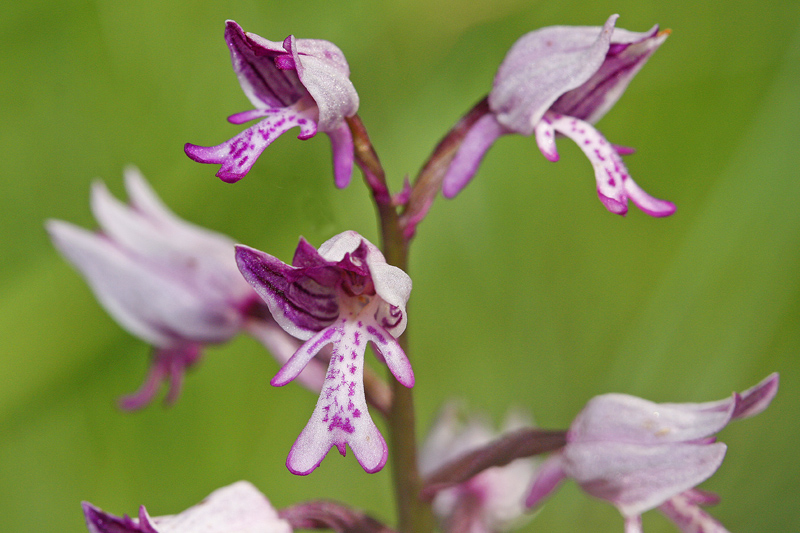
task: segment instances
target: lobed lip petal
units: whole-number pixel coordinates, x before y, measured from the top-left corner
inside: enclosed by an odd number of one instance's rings
[[[723,443],[707,444],[630,444],[622,442],[582,442],[569,444],[563,451],[564,473],[576,480],[586,492],[594,496],[612,502],[624,516],[634,516],[656,507],[674,495],[689,489],[707,479],[719,468],[727,448]]]
[[[269,384],[276,386],[284,386],[296,378],[307,366],[317,353],[325,346],[329,344],[338,342],[341,338],[341,330],[336,326],[329,326],[316,334],[299,347],[283,366]]]
[[[544,157],[552,162],[557,162],[560,157],[557,151],[555,140],[555,131],[551,121],[545,116],[536,126],[534,132],[538,148]]]
[[[489,99],[490,108],[501,124],[510,130],[525,135],[531,135],[536,125],[545,113],[561,95],[582,85],[602,66],[607,54],[618,15],[612,15],[602,28],[588,28],[556,26],[537,30],[520,38],[511,49],[498,70]],[[594,34],[593,41],[587,46],[587,36]]]
[[[339,338],[334,342],[331,359],[325,381],[316,406],[306,426],[294,444],[287,459],[287,467],[293,474],[306,475],[312,472],[321,462],[331,447],[336,446],[343,456],[346,452],[346,444],[350,447],[359,462],[366,472],[373,473],[383,468],[388,455],[388,448],[382,436],[369,415],[364,395],[363,374],[364,357],[367,341],[364,329],[360,323],[354,323],[342,319],[335,328]],[[307,342],[319,344],[331,342],[330,338],[320,338]],[[308,348],[306,352],[313,352],[314,348]],[[302,353],[298,358],[306,357]]]
[[[576,118],[553,113],[548,111],[543,119],[550,121],[551,125],[555,131],[568,137],[578,145],[587,157],[594,168],[598,194],[601,200],[611,212],[624,215],[627,211],[627,199],[624,182],[630,178],[629,174],[621,158],[603,136],[589,124]]]
[[[315,120],[316,110],[312,109],[299,111],[289,107],[268,116],[264,119],[225,142],[215,146],[207,147],[186,143],[184,149],[186,155],[196,162],[222,165],[216,175],[225,182],[234,183],[242,178],[250,171],[256,160],[266,148],[281,135],[293,127],[300,127],[301,131],[297,138],[306,139],[315,136],[317,129]]]
[[[367,339],[372,342],[384,360],[389,369],[398,382],[409,388],[413,387],[415,382],[414,374],[410,362],[401,346],[397,341],[389,332],[376,322],[375,323],[366,325]]]
[[[671,216],[676,210],[676,206],[671,202],[655,198],[648,194],[636,184],[632,178],[628,176],[624,183],[624,188],[626,196],[641,210],[650,216],[659,217]]]
[[[540,123],[544,122],[555,131],[568,137],[578,145],[590,161],[594,169],[599,197],[609,211],[623,215],[627,214],[627,203],[628,197],[648,215],[660,217],[671,215],[675,210],[675,206],[670,202],[657,199],[647,194],[632,180],[622,159],[611,144],[589,123],[570,116],[561,115],[548,110]]]
[[[302,345],[300,341],[283,330],[269,314],[267,317],[249,320],[245,325],[246,331],[260,342],[273,356],[282,367]],[[324,381],[325,373],[325,368],[322,361],[313,358],[296,378],[298,382],[311,391],[319,392]]]

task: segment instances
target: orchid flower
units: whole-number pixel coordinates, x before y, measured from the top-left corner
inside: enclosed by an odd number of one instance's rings
[[[87,502],[82,504],[89,533],[282,533],[291,533],[292,529],[287,521],[281,519],[266,497],[253,485],[245,481],[240,481],[231,485],[216,490],[200,503],[177,515],[151,518],[144,506],[140,507],[138,518],[118,517],[108,514]]]
[[[537,506],[567,477],[573,478],[588,494],[613,503],[625,518],[627,533],[641,533],[641,513],[657,507],[678,525],[684,533],[703,531],[726,531],[716,521],[699,508],[700,504],[712,503],[714,499],[693,488],[711,476],[719,467],[726,452],[726,445],[715,441],[714,435],[733,420],[753,416],[765,410],[777,392],[779,375],[772,374],[752,388],[721,401],[696,404],[658,404],[632,396],[620,394],[606,394],[593,398],[571,424],[565,447],[543,464],[527,498],[527,506]]]
[[[504,466],[486,469],[465,482],[438,492],[433,501],[433,511],[441,522],[443,530],[452,532],[493,533],[510,530],[519,523],[525,512],[525,496],[535,473],[537,461],[527,456]],[[473,415],[465,418],[459,405],[451,403],[444,407],[434,423],[420,452],[420,471],[423,476],[428,476],[442,466],[477,448],[484,446],[497,438],[496,432],[483,417]],[[512,412],[507,418],[503,428],[503,434],[530,425],[524,417]]]
[[[443,183],[443,196],[452,198],[465,187],[474,175],[484,155],[498,137],[505,134],[535,135],[539,149],[549,161],[559,160],[555,142],[556,133],[568,137],[577,143],[593,165],[600,199],[610,212],[626,215],[628,198],[649,215],[660,217],[672,214],[676,209],[672,203],[654,198],[643,191],[631,178],[620,156],[633,151],[609,143],[593,126],[619,99],[630,81],[651,55],[666,39],[668,32],[659,32],[657,25],[642,34],[614,28],[618,15],[612,15],[603,27],[578,27],[556,26],[539,29],[520,38],[507,54],[496,75],[493,88],[488,97],[489,111],[472,126],[446,173]]]
[[[245,94],[252,103],[255,109],[231,115],[228,119],[232,124],[239,124],[259,118],[259,122],[222,144],[211,147],[203,147],[187,143],[184,150],[190,158],[201,163],[222,164],[217,176],[229,183],[236,182],[247,174],[263,150],[282,134],[294,127],[300,127],[299,138],[303,140],[313,137],[319,129],[330,137],[333,155],[335,182],[338,188],[347,187],[352,174],[353,160],[353,138],[345,119],[356,114],[359,103],[358,95],[349,79],[349,67],[341,50],[329,41],[310,39],[296,39],[291,35],[282,42],[273,42],[251,33],[247,33],[235,22],[230,20],[226,22],[225,39],[230,50],[234,70]]]
[[[349,231],[336,236],[326,242],[317,250],[301,238],[291,266],[270,255],[245,246],[237,246],[236,259],[244,277],[264,300],[279,325],[287,332],[305,342],[270,382],[275,386],[282,386],[292,381],[321,348],[332,343],[332,356],[319,399],[310,420],[294,444],[287,459],[287,468],[295,474],[307,475],[319,465],[331,447],[335,446],[343,456],[346,452],[345,444],[349,444],[361,466],[370,473],[379,471],[385,464],[388,452],[385,441],[369,415],[364,394],[363,375],[364,355],[368,341],[372,342],[395,377],[406,387],[414,386],[414,377],[410,363],[396,338],[405,330],[407,320],[405,308],[411,289],[411,280],[401,269],[387,264],[379,249],[355,232]]]
[[[224,343],[244,328],[268,348],[278,360],[286,360],[300,344],[275,324],[271,317],[262,318],[255,315],[261,301],[239,272],[234,260],[234,242],[227,237],[189,223],[179,218],[164,205],[137,169],[131,167],[125,170],[125,185],[130,198],[130,205],[126,205],[114,198],[101,182],[92,186],[92,210],[101,227],[100,231],[92,232],[62,221],[47,221],[47,229],[56,248],[83,274],[98,300],[123,328],[154,347],[153,361],[147,379],[139,391],[120,400],[124,409],[137,409],[145,406],[153,399],[162,381],[168,381],[167,403],[173,403],[179,395],[185,371],[198,362],[204,345]],[[313,364],[300,381],[312,388],[322,381],[313,376]]]

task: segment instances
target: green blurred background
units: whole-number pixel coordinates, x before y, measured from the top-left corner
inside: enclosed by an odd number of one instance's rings
[[[332,40],[345,52],[362,102],[360,111],[396,190],[407,172],[413,176],[439,137],[490,88],[495,69],[517,36],[553,24],[601,25],[611,13],[620,12],[619,26],[643,32],[656,22],[674,31],[599,127],[611,141],[638,148],[627,161],[634,178],[651,194],[676,202],[679,211],[669,219],[652,219],[633,207],[626,219],[607,213],[597,199],[591,166],[575,146],[562,139],[560,163],[547,163],[531,138],[503,137],[486,158],[475,181],[454,201],[438,200],[412,248],[411,338],[421,434],[446,398],[459,397],[499,421],[509,405],[528,409],[541,427],[564,428],[591,396],[615,390],[659,401],[708,401],[748,387],[773,371],[781,372],[781,389],[771,408],[757,418],[734,424],[719,436],[730,447],[724,466],[702,487],[719,492],[723,502],[711,512],[734,532],[798,532],[800,495],[798,355],[800,351],[800,149],[800,3],[744,0],[713,4],[663,1],[353,1],[33,1],[8,3],[0,20],[3,172],[0,314],[0,509],[4,532],[85,532],[79,502],[86,499],[114,513],[133,513],[145,503],[153,516],[184,510],[216,488],[242,478],[253,482],[279,507],[315,497],[341,499],[393,522],[389,469],[366,476],[353,458],[331,454],[311,477],[293,477],[284,466],[285,455],[313,409],[315,396],[296,385],[274,390],[268,383],[278,365],[249,337],[209,350],[203,363],[188,376],[180,402],[168,410],[157,402],[141,413],[121,413],[114,401],[139,386],[147,368],[148,348],[119,328],[99,307],[82,279],[54,252],[41,225],[50,216],[94,228],[88,205],[89,183],[98,176],[122,196],[121,169],[130,162],[139,166],[168,205],[183,217],[289,260],[299,235],[316,244],[347,228],[376,239],[374,215],[359,174],[345,192],[333,188],[327,137],[301,142],[288,133],[267,150],[244,181],[230,186],[213,177],[217,167],[193,163],[182,152],[183,143],[218,144],[242,129],[224,118],[250,107],[235,78],[223,38],[223,20],[233,17],[246,29],[277,41],[289,34]],[[621,532],[622,520],[610,505],[589,499],[568,482],[524,531]],[[644,518],[647,533],[675,530],[654,511]]]

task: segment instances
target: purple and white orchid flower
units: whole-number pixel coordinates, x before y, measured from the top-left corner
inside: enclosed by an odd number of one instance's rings
[[[713,503],[715,498],[693,488],[718,470],[726,452],[726,445],[715,441],[714,435],[733,420],[753,416],[765,410],[778,390],[778,374],[772,374],[755,386],[726,400],[696,404],[658,404],[637,397],[621,394],[606,394],[593,398],[570,425],[566,446],[543,463],[527,498],[527,506],[537,506],[567,477],[572,478],[590,495],[608,501],[616,506],[625,519],[626,533],[641,533],[641,513],[657,507],[678,525],[684,533],[703,531],[726,532],[721,525],[699,508],[700,504]]]
[[[289,523],[281,518],[265,496],[249,482],[241,481],[215,491],[198,504],[177,515],[151,518],[144,506],[140,507],[138,518],[134,519],[127,516],[119,517],[108,514],[87,502],[83,502],[83,509],[89,533],[281,533],[291,533],[292,529]]]
[[[543,28],[525,35],[515,43],[499,68],[488,98],[489,112],[478,120],[467,134],[443,180],[443,195],[451,199],[470,182],[485,154],[498,137],[505,134],[535,135],[539,149],[549,161],[559,160],[555,142],[556,133],[568,137],[578,144],[594,167],[599,198],[610,212],[626,215],[628,198],[647,214],[659,217],[671,215],[676,209],[672,203],[651,197],[638,186],[629,175],[621,157],[632,150],[610,144],[593,126],[619,99],[633,77],[667,37],[668,32],[659,32],[658,25],[642,34],[613,27],[619,15],[612,15],[603,27],[580,27],[556,26]]]
[[[100,303],[123,328],[155,347],[148,377],[139,391],[120,400],[124,409],[136,409],[146,406],[153,398],[163,380],[168,382],[167,404],[174,402],[179,395],[185,371],[199,360],[203,345],[225,343],[244,328],[267,347],[279,361],[285,361],[300,344],[276,325],[270,316],[255,311],[264,305],[238,271],[234,257],[234,242],[225,236],[189,223],[179,218],[164,205],[136,168],[130,166],[125,172],[125,184],[130,200],[129,206],[114,198],[100,181],[93,185],[91,203],[93,212],[101,227],[99,232],[92,232],[63,221],[51,220],[47,222],[47,229],[55,246],[84,276]],[[314,376],[312,367],[300,379],[307,387],[319,389],[320,378]]]
[[[319,465],[331,447],[335,446],[343,456],[349,444],[361,466],[369,473],[377,472],[385,465],[388,451],[386,443],[369,415],[364,393],[363,377],[364,355],[368,341],[372,342],[397,380],[406,387],[413,387],[414,377],[410,363],[396,338],[405,330],[407,320],[405,306],[410,294],[411,278],[400,269],[388,264],[379,249],[352,230],[333,237],[317,250],[301,238],[291,266],[264,252],[237,245],[236,258],[242,274],[266,302],[276,321],[289,334],[306,341],[270,382],[275,386],[282,386],[292,381],[321,348],[332,343],[332,356],[319,399],[310,420],[294,444],[287,459],[287,468],[295,474],[307,475]]]
[[[356,114],[359,104],[359,98],[349,78],[349,67],[341,50],[329,41],[310,39],[296,39],[291,35],[282,42],[273,42],[252,33],[244,32],[236,22],[230,20],[226,22],[225,39],[230,50],[234,70],[245,94],[256,109],[231,115],[228,119],[232,124],[240,124],[258,118],[259,122],[226,142],[212,147],[203,147],[187,143],[184,150],[190,158],[201,163],[222,164],[216,175],[226,182],[236,182],[247,174],[264,149],[282,134],[294,127],[300,127],[299,139],[305,140],[314,136],[318,130],[326,133],[331,139],[336,187],[343,188],[349,184],[353,166],[353,138],[345,119]]]
[[[439,491],[433,500],[433,511],[441,523],[443,531],[479,533],[496,533],[510,530],[518,526],[525,514],[525,497],[536,472],[537,461],[529,456],[515,460],[504,466],[488,468],[461,484]],[[480,416],[465,416],[462,407],[455,403],[445,405],[432,427],[420,452],[420,473],[427,477],[439,468],[473,450],[486,445],[497,438],[496,432],[487,419]],[[510,412],[503,427],[503,434],[531,425],[529,421],[518,413]]]

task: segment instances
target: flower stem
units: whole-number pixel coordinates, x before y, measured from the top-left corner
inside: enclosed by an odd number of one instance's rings
[[[398,516],[398,532],[403,533],[424,533],[433,531],[434,521],[430,504],[421,500],[420,495],[422,481],[418,469],[413,391],[391,378],[392,402],[387,421],[389,428],[394,490]],[[361,119],[356,115],[346,119],[353,135],[355,159],[373,196],[376,205],[381,232],[381,246],[388,263],[408,271],[408,240],[404,237],[396,207],[392,203],[384,172]],[[408,331],[397,340],[407,355],[411,359],[408,344]]]

